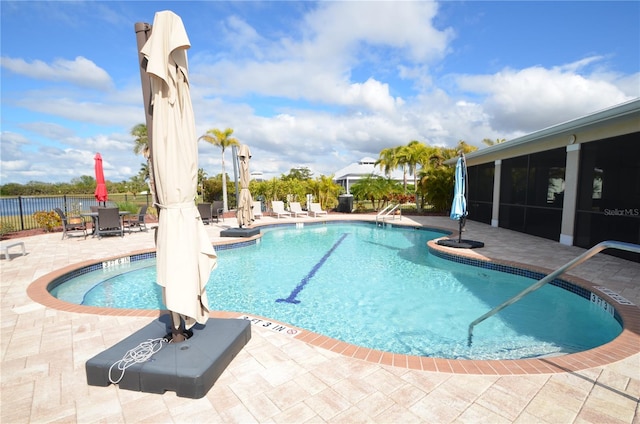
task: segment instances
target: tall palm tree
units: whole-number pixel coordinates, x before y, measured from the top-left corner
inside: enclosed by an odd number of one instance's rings
[[[224,212],[228,212],[227,187],[226,182],[225,163],[224,154],[227,147],[235,145],[240,145],[239,141],[231,136],[234,130],[230,128],[227,128],[223,131],[215,128],[209,130],[198,139],[205,141],[221,148],[222,154],[222,179],[223,201],[223,208]]]
[[[156,204],[156,196],[155,183],[148,135],[148,130],[146,124],[137,124],[132,129],[130,134],[134,137],[134,147],[133,152],[137,155],[141,153],[146,160],[147,164],[149,187],[152,197],[153,204]]]
[[[200,194],[202,197],[202,201],[206,201],[204,199],[204,183],[206,179],[207,175],[207,174],[203,168],[199,168],[198,171],[197,178],[197,182],[198,186],[200,189]]]
[[[407,167],[410,175],[412,175],[414,179],[414,190],[416,189],[417,181],[417,171],[418,165],[423,165],[428,161],[429,155],[429,150],[425,144],[419,141],[413,140],[405,146],[401,146],[399,153],[399,161]]]
[[[150,172],[148,163],[141,163],[140,165],[140,169],[138,173],[138,177],[142,179],[143,182],[147,182],[149,179],[149,172]]]
[[[149,158],[149,152],[148,133],[147,128],[145,124],[138,124],[133,127],[131,131],[131,135],[135,137],[134,141],[135,145],[133,150],[135,154],[142,154],[145,158]]]
[[[386,148],[381,151],[379,155],[379,159],[375,162],[376,165],[380,165],[387,178],[391,176],[391,172],[401,166],[403,170],[403,186],[404,192],[406,195],[407,185],[407,164],[401,160],[403,145],[390,148]]]

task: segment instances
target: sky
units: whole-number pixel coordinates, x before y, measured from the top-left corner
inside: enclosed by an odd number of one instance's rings
[[[84,175],[94,176],[94,153],[101,152],[106,180],[120,183],[139,173],[144,158],[133,153],[132,127],[145,122],[134,23],[152,22],[156,11],[172,10],[182,18],[191,44],[188,54],[192,99],[198,136],[213,128],[233,128],[233,136],[251,148],[250,170],[271,178],[286,174],[293,168],[308,167],[315,177],[331,174],[364,157],[378,158],[380,150],[417,140],[430,145],[453,147],[461,140],[483,149],[483,138],[508,140],[640,97],[640,2],[636,1],[322,1],[0,1],[1,23],[0,94],[1,98],[0,183],[67,182]],[[199,141],[199,165],[210,177],[221,173],[221,149]],[[233,175],[230,149],[225,154],[227,174]]]

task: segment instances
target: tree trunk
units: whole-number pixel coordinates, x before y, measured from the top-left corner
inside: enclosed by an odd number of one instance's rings
[[[223,212],[228,212],[227,186],[226,181],[225,163],[224,156],[224,148],[222,151],[222,181],[223,203]]]

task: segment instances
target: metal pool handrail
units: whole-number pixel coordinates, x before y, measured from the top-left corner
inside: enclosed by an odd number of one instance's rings
[[[401,212],[401,209],[397,209],[401,206],[398,204],[391,203],[376,215],[376,222],[378,222],[379,218],[383,223],[385,219],[385,218],[389,216],[390,214],[394,214],[396,210],[400,210]],[[394,220],[396,215],[392,215]]]
[[[630,243],[615,241],[603,241],[594,246],[576,258],[557,269],[553,272],[530,286],[503,303],[499,305],[475,320],[469,325],[468,334],[468,346],[470,347],[472,343],[473,329],[476,325],[500,311],[521,299],[528,294],[540,288],[544,285],[552,281],[560,275],[582,263],[603,250],[610,248],[627,251],[635,253],[640,253],[640,245]]]

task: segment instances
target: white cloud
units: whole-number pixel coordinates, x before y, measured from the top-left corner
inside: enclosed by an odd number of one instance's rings
[[[369,2],[365,8],[359,2],[331,2],[321,4],[293,29],[294,34],[300,31],[305,35],[302,39],[282,38],[271,40],[261,39],[250,26],[235,16],[227,20],[227,28],[236,30],[237,37],[233,42],[240,57],[220,59],[214,55],[199,54],[192,63],[193,81],[208,91],[207,95],[238,96],[248,93],[352,107],[375,111],[384,110],[389,112],[399,100],[389,94],[388,84],[373,76],[368,76],[360,81],[351,79],[354,69],[362,64],[363,59],[387,66],[393,71],[407,75],[405,70],[392,64],[399,61],[420,64],[442,57],[452,36],[451,30],[439,31],[431,24],[438,7],[431,2],[408,2],[399,7],[391,2]],[[384,49],[384,57],[376,52],[377,47]],[[253,56],[246,57],[249,51],[260,51]],[[391,50],[394,57],[387,57]]]
[[[592,75],[584,75],[576,73],[586,64],[595,62],[595,57],[578,62],[548,69],[539,66],[518,70],[506,69],[493,75],[468,75],[457,77],[457,84],[465,91],[486,95],[483,107],[491,117],[491,126],[500,131],[533,131],[632,99],[615,85],[608,81]]]
[[[327,2],[306,17],[304,26],[307,30],[308,38],[313,40],[315,51],[323,52],[320,57],[330,58],[337,54],[354,54],[366,46],[389,46],[399,49],[399,53],[413,63],[425,62],[442,57],[453,34],[451,30],[439,31],[432,26],[432,22],[437,12],[437,4],[430,2],[403,2],[400,8],[396,2],[367,2],[364,8],[360,2]]]
[[[139,106],[134,106],[100,100],[92,101],[87,101],[88,94],[66,92],[67,96],[72,95],[76,97],[58,97],[54,95],[49,95],[42,93],[32,93],[17,102],[20,106],[30,110],[79,122],[106,126],[117,125],[123,125],[129,128],[144,120],[143,103],[141,94]]]
[[[80,86],[106,91],[112,89],[113,83],[107,72],[91,61],[79,55],[75,60],[56,59],[50,64],[40,60],[35,60],[30,63],[22,59],[18,58],[2,57],[0,62],[1,66],[10,71],[33,79],[65,82]]]
[[[417,140],[452,148],[460,139],[480,147],[482,138],[511,138],[639,96],[640,74],[624,75],[611,71],[605,54],[555,66],[506,69],[491,75],[451,75],[443,58],[449,53],[454,31],[435,27],[437,4],[429,2],[351,2],[295,3],[304,15],[291,14],[290,26],[281,27],[281,20],[265,29],[253,26],[239,15],[221,16],[206,25],[217,25],[216,32],[207,27],[191,28],[189,34],[223,34],[209,51],[207,42],[195,45],[189,52],[190,76],[197,135],[211,128],[235,128],[234,136],[252,148],[251,171],[262,171],[267,179],[287,172],[296,165],[308,166],[316,175],[327,175],[365,156],[376,157],[381,149]],[[40,80],[28,90],[13,86],[2,94],[3,122],[20,122],[2,135],[1,178],[10,170],[12,181],[66,181],[81,175],[93,175],[93,156],[98,150],[103,156],[107,180],[124,181],[137,173],[144,158],[134,155],[130,128],[144,121],[139,75],[132,52],[132,65],[104,61],[104,70],[98,57],[111,57],[109,52],[94,56],[78,45],[77,59],[49,61],[2,57],[3,74],[29,86],[13,74]],[[220,148],[199,142],[199,164],[211,177],[221,171]],[[226,171],[232,176],[231,150],[226,152]]]

